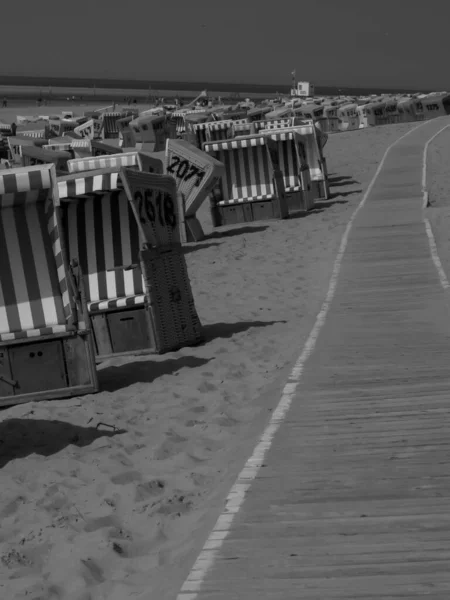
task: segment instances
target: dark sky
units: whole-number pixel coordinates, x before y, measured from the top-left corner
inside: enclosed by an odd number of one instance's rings
[[[290,84],[290,73],[295,67],[298,80],[308,80],[320,85],[404,87],[417,89],[428,88],[436,90],[450,89],[450,71],[448,58],[450,1],[445,0],[233,0],[78,0],[71,2],[52,0],[0,0],[2,49],[0,72],[5,75],[18,75],[120,78],[160,80]]]

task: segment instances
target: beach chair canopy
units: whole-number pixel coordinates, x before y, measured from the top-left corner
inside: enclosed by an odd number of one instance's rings
[[[120,153],[112,155],[74,159],[68,161],[68,169],[70,173],[114,168],[118,170],[123,167],[136,167],[147,172],[152,172],[163,173],[163,163],[158,159],[145,152],[131,151],[133,152]]]

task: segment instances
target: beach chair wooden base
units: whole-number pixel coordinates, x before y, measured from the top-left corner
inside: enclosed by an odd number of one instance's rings
[[[301,190],[300,191],[291,193],[287,192],[287,200],[289,212],[290,213],[297,211],[307,212],[314,208],[314,198],[310,190],[306,193]]]
[[[186,242],[198,242],[202,241],[205,237],[204,232],[200,223],[195,215],[186,217],[185,218],[184,225]]]
[[[326,200],[329,199],[329,193],[328,186],[326,181],[320,180],[322,181],[311,181],[311,185],[313,192],[313,197],[316,199]]]
[[[274,219],[283,219],[289,217],[289,207],[287,198],[284,194],[281,199],[262,201],[244,202],[236,204],[212,206],[211,209],[212,222],[214,227],[259,221]]]
[[[85,335],[75,334],[66,334],[47,336],[26,340],[22,339],[0,343],[0,407],[33,401],[48,400],[59,398],[64,398],[98,392],[99,387],[94,364],[90,334],[86,330]]]
[[[154,338],[152,334],[152,325],[149,313],[145,306],[141,306],[127,310],[103,312],[99,314],[91,315],[91,321],[94,334],[94,340],[96,352],[96,363],[112,357],[151,353],[157,353]]]

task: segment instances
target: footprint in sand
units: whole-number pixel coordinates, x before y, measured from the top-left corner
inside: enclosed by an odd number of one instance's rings
[[[150,481],[141,483],[136,487],[135,500],[136,502],[140,502],[160,495],[164,492],[165,488],[165,481],[155,479]]]
[[[217,386],[209,382],[205,381],[204,381],[197,388],[199,392],[204,393],[212,392],[217,390]]]
[[[181,514],[185,514],[191,510],[193,506],[193,502],[186,495],[180,494],[181,495],[176,495],[170,498],[166,501],[158,508],[157,513],[167,516],[181,516]]]
[[[141,481],[142,477],[138,471],[128,471],[111,477],[112,483],[120,485],[125,485],[131,483],[138,482],[136,481]]]
[[[173,457],[180,453],[183,449],[179,446],[188,441],[187,438],[180,435],[174,431],[171,430],[166,433],[166,438],[159,448],[155,451],[154,456],[156,460],[165,460]]]

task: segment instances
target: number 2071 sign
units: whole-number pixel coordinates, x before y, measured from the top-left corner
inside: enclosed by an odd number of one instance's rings
[[[205,177],[205,171],[194,165],[187,160],[175,155],[171,156],[170,162],[167,167],[167,172],[182,181],[194,180],[194,186],[197,188]]]

